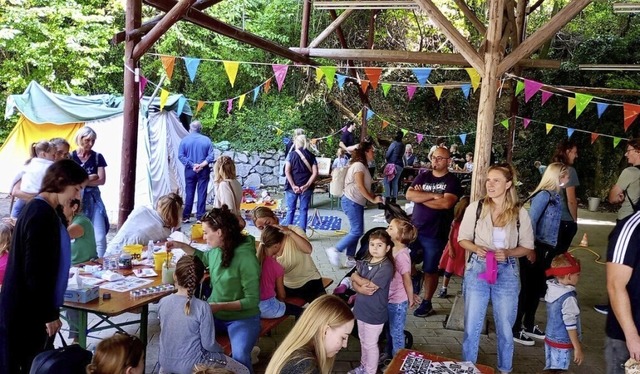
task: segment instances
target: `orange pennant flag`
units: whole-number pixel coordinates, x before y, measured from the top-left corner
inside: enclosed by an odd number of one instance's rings
[[[361,80],[361,89],[365,94],[369,86],[370,82],[371,81],[365,80]]]
[[[390,124],[385,120],[383,120],[382,123],[382,129],[384,129]]]
[[[196,110],[196,114],[203,108],[205,104],[204,102],[205,101],[199,100],[197,104]]]
[[[160,56],[161,61],[166,73],[168,79],[171,80],[173,72],[175,61],[175,57],[171,56]]]
[[[377,89],[378,83],[382,72],[381,68],[374,67],[364,68],[367,77],[370,81],[371,85],[375,91]]]
[[[640,113],[640,105],[635,104],[623,103],[624,113],[624,130],[626,131],[638,116]]]
[[[591,133],[591,144],[595,144],[594,143],[599,136],[599,134],[597,133]]]
[[[271,78],[270,78],[265,82],[264,87],[264,89],[265,93],[268,93],[271,87]]]

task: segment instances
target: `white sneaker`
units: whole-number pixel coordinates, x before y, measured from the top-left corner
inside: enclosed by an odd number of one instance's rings
[[[347,268],[352,268],[356,266],[356,261],[354,258],[350,257],[348,257],[345,262],[344,267]]]
[[[334,266],[339,266],[340,264],[340,252],[335,247],[331,247],[325,249],[329,262]]]
[[[251,364],[254,365],[258,363],[259,362],[259,358],[258,357],[261,351],[261,350],[258,346],[254,346],[251,351]]]

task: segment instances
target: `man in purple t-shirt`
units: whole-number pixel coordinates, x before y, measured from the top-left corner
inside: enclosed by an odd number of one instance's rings
[[[414,312],[414,316],[425,317],[433,313],[431,300],[438,284],[438,264],[446,244],[453,216],[453,209],[461,194],[460,182],[456,176],[448,172],[449,152],[446,148],[437,148],[431,156],[432,170],[418,175],[407,192],[406,198],[415,204],[412,217],[412,222],[418,230],[418,238],[411,246],[412,250],[423,248],[424,298],[421,304]]]

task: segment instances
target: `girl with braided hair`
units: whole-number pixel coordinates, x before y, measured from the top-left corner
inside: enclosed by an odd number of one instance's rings
[[[223,349],[216,343],[213,316],[207,302],[194,297],[195,289],[203,278],[205,268],[202,262],[198,257],[185,255],[178,261],[174,275],[177,292],[160,300],[158,314],[161,328],[159,362],[163,371],[180,374],[191,374],[195,365],[200,364],[212,367],[225,368],[237,374],[248,374],[249,370],[244,366],[231,358],[224,355]]]
[[[205,252],[199,251],[185,243],[171,241],[167,242],[167,249],[180,248],[188,255],[195,255],[209,268],[212,293],[208,300],[210,309],[215,317],[215,329],[219,332],[228,333],[234,359],[244,365],[252,372],[251,359],[251,350],[256,345],[260,331],[260,312],[259,308],[260,282],[260,267],[256,255],[255,237],[248,235],[243,236],[238,217],[224,204],[221,208],[214,208],[202,217],[204,239],[211,250]]]

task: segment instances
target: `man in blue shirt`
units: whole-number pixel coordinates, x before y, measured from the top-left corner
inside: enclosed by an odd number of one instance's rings
[[[185,167],[185,193],[186,191],[185,205],[183,213],[183,223],[189,222],[193,206],[196,187],[198,193],[196,217],[199,221],[206,212],[206,203],[207,187],[209,182],[211,169],[210,166],[214,161],[213,144],[207,136],[200,134],[202,126],[199,121],[193,121],[190,126],[190,134],[183,138],[179,146],[179,160]]]

